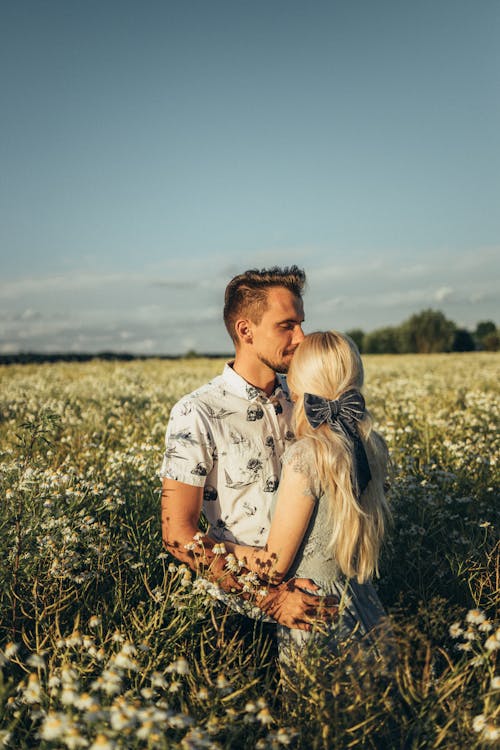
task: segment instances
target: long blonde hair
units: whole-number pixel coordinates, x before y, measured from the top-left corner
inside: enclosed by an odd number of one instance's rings
[[[362,389],[364,374],[359,350],[351,339],[335,331],[309,333],[296,350],[288,374],[288,385],[296,401],[294,411],[294,425],[297,439],[310,437],[314,450],[316,474],[323,492],[328,496],[331,524],[330,547],[337,563],[344,574],[364,582],[378,572],[378,562],[382,540],[391,517],[384,493],[384,483],[388,459],[387,447],[381,435],[372,429],[372,419],[367,411],[357,426],[366,451],[372,478],[359,500],[354,493],[352,480],[353,460],[351,443],[344,435],[334,431],[325,423],[313,430],[304,412],[303,394],[310,393],[331,400],[336,399],[349,389]]]

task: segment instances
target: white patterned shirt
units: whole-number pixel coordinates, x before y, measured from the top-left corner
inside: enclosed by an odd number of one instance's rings
[[[247,382],[232,369],[231,364],[226,364],[222,374],[190,394],[183,397],[172,409],[166,435],[166,447],[160,475],[190,485],[204,487],[203,511],[210,527],[208,532],[213,538],[257,546],[265,544],[269,531],[271,505],[278,487],[281,470],[281,458],[285,449],[294,439],[291,424],[292,405],[284,376],[277,375],[277,385],[270,397]]]

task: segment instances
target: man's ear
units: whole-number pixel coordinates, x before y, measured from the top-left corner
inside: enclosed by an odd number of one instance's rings
[[[251,344],[253,341],[253,335],[251,322],[247,319],[239,319],[235,324],[235,330],[238,336],[239,340],[243,343]]]

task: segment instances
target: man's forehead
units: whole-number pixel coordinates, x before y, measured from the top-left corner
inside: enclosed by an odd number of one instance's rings
[[[270,289],[267,296],[267,312],[271,312],[274,314],[283,314],[286,318],[291,316],[291,319],[295,319],[298,316],[303,316],[304,307],[302,298],[285,288],[279,287]]]

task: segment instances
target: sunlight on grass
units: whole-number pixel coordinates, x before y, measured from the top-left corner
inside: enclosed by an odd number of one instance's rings
[[[207,360],[69,363],[0,367],[0,480],[4,507],[0,520],[0,746],[22,750],[30,747],[105,750],[124,748],[385,748],[478,748],[498,744],[500,677],[495,669],[500,640],[498,620],[500,572],[498,533],[499,387],[500,354],[478,353],[465,355],[365,356],[367,403],[388,442],[392,458],[390,498],[396,522],[384,550],[378,592],[393,619],[398,655],[396,672],[387,674],[341,656],[308,660],[280,679],[272,628],[215,608],[206,590],[185,566],[178,566],[162,551],[159,524],[159,471],[169,410],[179,397],[220,372],[222,361]]]

